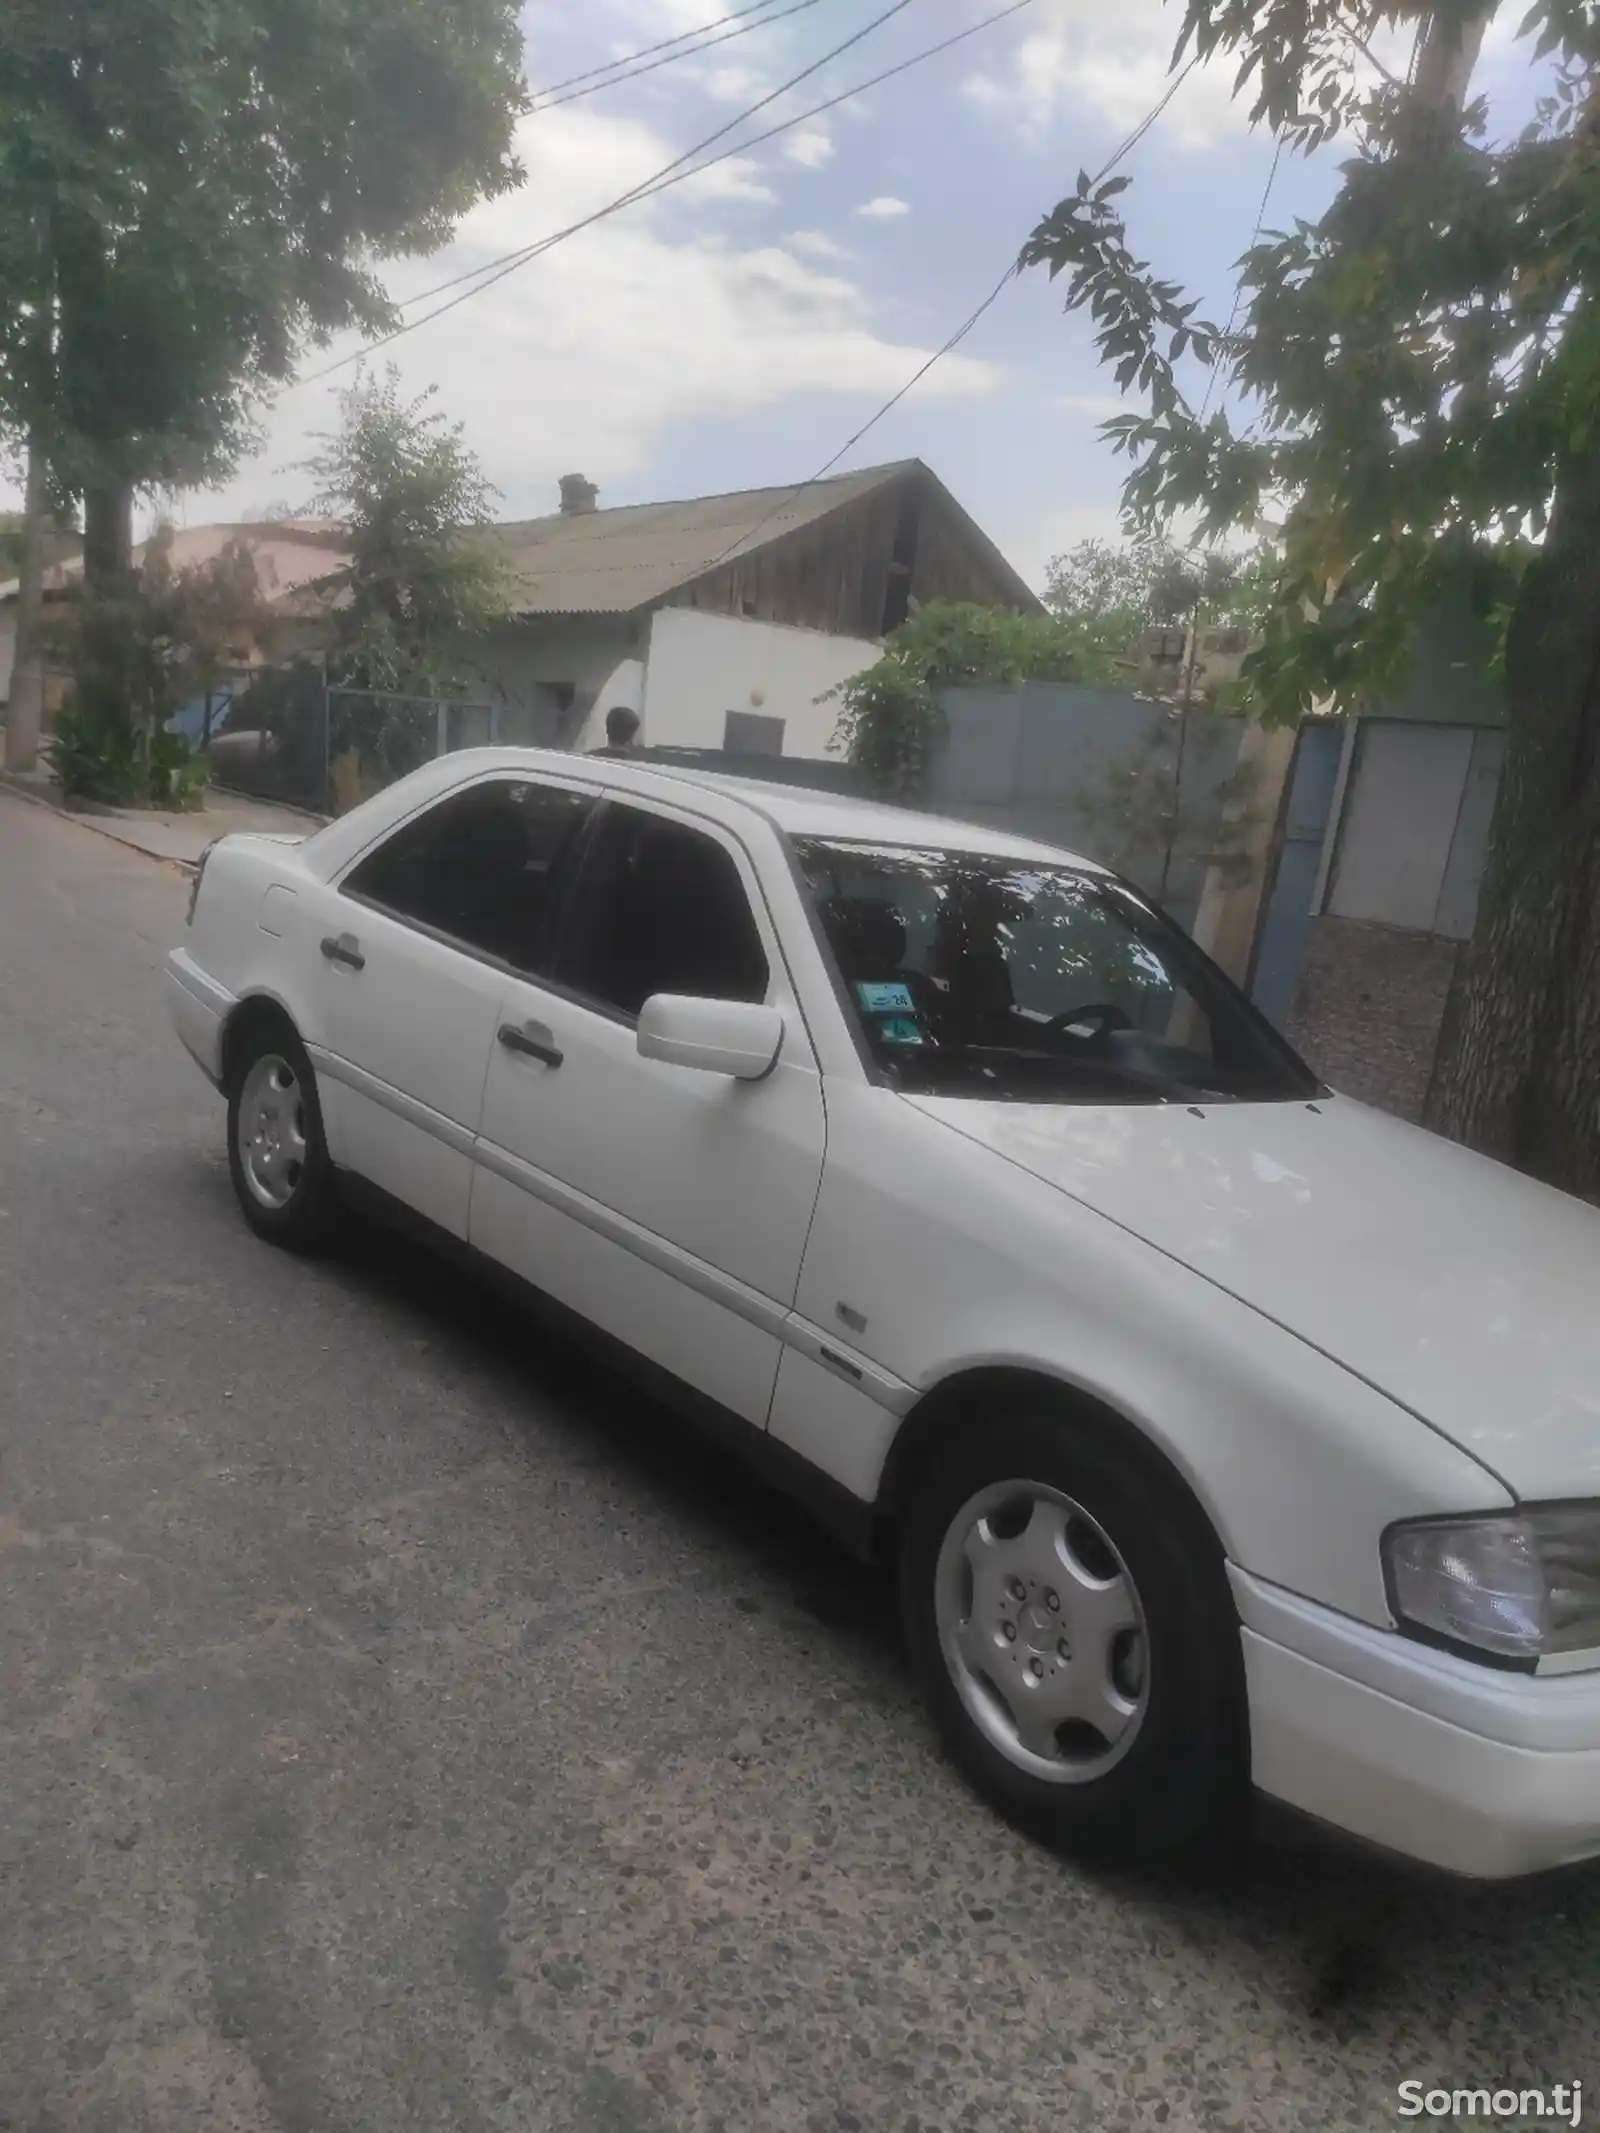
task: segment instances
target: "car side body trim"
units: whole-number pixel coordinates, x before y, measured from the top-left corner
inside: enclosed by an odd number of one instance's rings
[[[473,1149],[474,1158],[483,1168],[719,1304],[743,1320],[776,1337],[780,1337],[786,1308],[591,1198],[494,1143],[479,1138]]]
[[[360,1094],[435,1139],[456,1153],[471,1156],[476,1139],[472,1129],[446,1116],[353,1063],[317,1045],[307,1045],[307,1052],[316,1071]]]
[[[603,1205],[323,1047],[311,1044],[307,1049],[315,1070],[359,1093],[509,1183],[631,1253],[842,1378],[890,1413],[903,1416],[916,1403],[916,1389],[784,1305]]]
[[[495,1144],[479,1138],[473,1149],[474,1159],[487,1170],[639,1258],[787,1346],[791,1346],[846,1379],[877,1404],[898,1415],[907,1411],[916,1398],[915,1390],[771,1298],[594,1200]]]
[[[785,1344],[845,1380],[880,1407],[899,1417],[907,1413],[920,1396],[916,1389],[800,1315],[791,1312],[783,1325],[782,1334]]]

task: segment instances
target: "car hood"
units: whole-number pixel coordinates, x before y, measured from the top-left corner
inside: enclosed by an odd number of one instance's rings
[[[915,1097],[919,1109],[1090,1207],[1329,1355],[1476,1456],[1520,1497],[1600,1495],[1600,1211],[1347,1098],[1306,1103],[1104,1107],[1033,1106]]]

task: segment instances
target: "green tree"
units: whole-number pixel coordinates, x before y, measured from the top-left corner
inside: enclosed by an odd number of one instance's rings
[[[1097,648],[1116,660],[1133,664],[1145,634],[1154,627],[1188,626],[1198,610],[1207,621],[1232,620],[1253,628],[1265,620],[1278,573],[1278,553],[1267,539],[1245,552],[1183,550],[1163,537],[1147,535],[1119,542],[1090,538],[1049,561],[1043,600],[1055,616],[1081,625]]]
[[[75,676],[70,696],[56,724],[52,757],[65,796],[119,805],[184,806],[196,801],[206,782],[207,763],[166,727],[174,712],[214,685],[222,667],[253,641],[265,612],[255,560],[247,544],[235,541],[207,563],[175,568],[171,528],[161,528],[147,545],[140,568],[108,589],[84,587],[54,626],[55,650]]]
[[[384,258],[435,249],[472,202],[520,182],[511,137],[524,103],[516,0],[9,0],[0,13],[0,428],[42,440],[58,490],[83,499],[89,581],[102,586],[129,568],[133,492],[196,481],[227,468],[246,441],[259,396],[291,375],[298,351],[348,327],[381,328],[393,316],[375,269]]]
[[[429,696],[456,694],[464,686],[484,630],[505,611],[500,568],[490,537],[494,491],[463,439],[462,430],[431,405],[436,390],[405,400],[393,367],[380,377],[362,375],[340,396],[341,426],[318,440],[323,448],[306,466],[317,482],[314,511],[342,526],[351,560],[324,588],[337,599],[333,672],[346,686]]]
[[[46,569],[81,554],[81,540],[68,513],[62,512],[53,515],[43,532],[43,556]],[[20,570],[23,556],[24,518],[21,512],[3,511],[0,515],[0,580],[14,577]]]
[[[951,684],[1013,685],[1030,680],[1105,683],[1118,679],[1116,669],[1078,618],[1013,613],[967,603],[933,601],[918,609],[886,640],[883,656],[875,665],[829,692],[843,707],[832,743],[886,792],[904,797],[914,795],[922,783],[929,751],[945,731],[936,691]]]
[[[1475,0],[1186,0],[1176,56],[1231,54],[1256,115],[1290,148],[1312,148],[1342,132],[1351,146],[1334,202],[1319,221],[1260,236],[1242,260],[1239,329],[1221,337],[1133,255],[1118,197],[1128,181],[1081,182],[1033,231],[1021,261],[1065,278],[1068,308],[1090,308],[1102,357],[1150,406],[1106,426],[1132,463],[1124,500],[1133,524],[1152,531],[1187,513],[1211,536],[1285,516],[1284,559],[1262,645],[1247,664],[1250,683],[1266,715],[1293,719],[1321,701],[1354,707],[1402,681],[1421,618],[1462,595],[1501,621],[1509,718],[1507,752],[1475,934],[1432,1109],[1436,1124],[1571,1191],[1600,1198],[1600,1111],[1593,1094],[1600,1039],[1600,397],[1600,16],[1588,0],[1536,0],[1521,30],[1544,87],[1533,120],[1514,136],[1494,132],[1469,83],[1492,7]],[[1410,76],[1365,87],[1358,57],[1382,29],[1416,30]],[[1240,428],[1225,410],[1198,413],[1184,389],[1186,359],[1219,364],[1249,414]]]

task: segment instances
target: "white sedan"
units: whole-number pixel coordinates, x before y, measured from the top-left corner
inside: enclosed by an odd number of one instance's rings
[[[1218,1834],[1256,1789],[1366,1840],[1465,1874],[1500,1877],[1600,1854],[1600,1214],[1326,1089],[1200,953],[1129,886],[1088,862],[989,830],[801,790],[527,750],[449,755],[305,840],[230,835],[208,853],[168,984],[181,1039],[227,1099],[231,1173],[247,1221],[276,1244],[314,1246],[342,1199],[373,1200],[588,1334],[757,1458],[858,1548],[898,1547],[909,1649],[938,1730],[968,1778],[1021,1825],[1100,1857],[1160,1852]]]

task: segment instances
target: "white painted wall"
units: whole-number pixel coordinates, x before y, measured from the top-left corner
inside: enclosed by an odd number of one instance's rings
[[[644,631],[628,617],[546,617],[501,625],[487,637],[475,661],[482,674],[482,695],[502,705],[502,737],[508,744],[567,747],[579,744],[596,709],[602,722],[611,700],[606,691],[624,668],[638,666]],[[564,720],[558,715],[550,690],[561,683],[575,689],[571,711]],[[636,696],[618,698],[639,708]]]
[[[814,759],[825,757],[841,710],[837,701],[818,703],[819,696],[878,661],[882,647],[868,641],[681,608],[665,608],[653,616],[645,673],[642,741],[649,746],[722,748],[728,712],[742,712],[784,720],[783,755]]]

